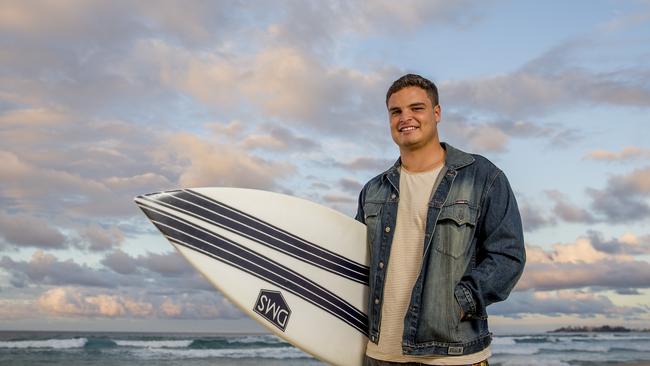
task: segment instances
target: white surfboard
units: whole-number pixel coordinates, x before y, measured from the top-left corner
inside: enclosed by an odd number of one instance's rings
[[[327,207],[291,196],[258,190],[231,188],[196,188],[162,192],[138,196],[134,201],[176,249],[201,273],[234,304],[273,333],[320,360],[331,364],[356,366],[361,365],[367,341],[367,331],[368,255],[365,241],[366,227],[355,220]]]

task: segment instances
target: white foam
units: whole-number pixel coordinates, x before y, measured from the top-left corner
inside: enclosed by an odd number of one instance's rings
[[[112,340],[119,346],[145,348],[187,348],[192,342],[192,340]]]
[[[272,344],[285,343],[285,341],[274,335],[252,335],[250,336],[246,336],[238,338],[228,338],[227,341],[229,343],[267,343]]]
[[[59,339],[37,340],[11,341],[4,341],[0,342],[0,348],[16,348],[18,349],[35,348],[68,349],[75,348],[82,348],[86,344],[87,340],[86,338],[76,338],[72,339]]]
[[[515,340],[514,339],[519,337],[499,336],[498,336],[493,338],[491,344],[496,345],[512,345],[516,344]]]
[[[160,348],[144,350],[145,349],[135,349],[132,353],[138,357],[146,359],[156,359],[173,357],[174,358],[232,358],[250,358],[285,359],[310,358],[307,354],[293,347],[273,347],[271,348],[239,349],[180,349]]]

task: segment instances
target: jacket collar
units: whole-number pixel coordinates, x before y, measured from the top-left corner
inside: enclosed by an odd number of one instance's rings
[[[470,154],[456,148],[445,142],[441,142],[440,144],[446,152],[445,161],[445,166],[450,170],[456,170],[471,164],[475,161],[474,157]],[[396,161],[391,168],[390,168],[383,173],[384,178],[391,176],[395,177],[399,175],[401,163],[401,157],[396,160]]]

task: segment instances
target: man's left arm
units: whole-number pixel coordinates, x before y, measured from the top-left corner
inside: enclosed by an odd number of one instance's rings
[[[468,318],[477,317],[482,318],[487,317],[486,307],[492,303],[505,300],[519,279],[523,271],[525,260],[525,251],[521,219],[516,200],[508,181],[503,172],[498,171],[486,193],[477,225],[477,234],[476,268],[467,271],[455,289],[455,296],[462,309],[461,318]]]

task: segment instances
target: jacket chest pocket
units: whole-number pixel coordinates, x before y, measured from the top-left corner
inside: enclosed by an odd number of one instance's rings
[[[477,220],[478,210],[465,202],[460,203],[456,203],[442,207],[437,221],[434,233],[434,243],[436,250],[454,258],[458,258],[465,253],[472,239]]]
[[[367,244],[371,251],[380,226],[381,216],[382,203],[365,203],[363,207],[364,211],[364,221],[367,227]]]

